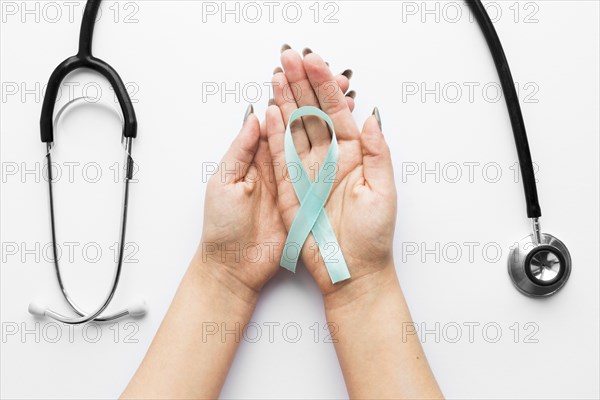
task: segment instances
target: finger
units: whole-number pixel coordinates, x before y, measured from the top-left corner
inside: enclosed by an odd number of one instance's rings
[[[348,107],[350,110],[351,113],[353,111],[355,107],[355,103],[356,93],[354,90],[350,90],[352,91],[347,92],[345,96],[346,102],[347,100]]]
[[[335,76],[335,80],[338,85],[343,93],[347,92],[350,86],[350,78],[348,78],[348,76],[344,75],[345,73],[349,74],[349,76],[352,76],[352,74],[347,72],[352,70],[348,70],[346,71],[345,71],[341,74]]]
[[[350,78],[352,75],[352,70],[345,70],[342,74],[335,76],[335,80],[339,86],[342,92],[346,93],[346,100],[348,104],[348,108],[350,109],[350,112],[353,112],[355,108],[355,103],[354,98],[348,97],[348,90],[350,86]]]
[[[258,118],[253,114],[249,114],[245,121],[239,134],[234,140],[222,160],[220,167],[220,175],[225,183],[235,183],[243,180],[255,156],[258,146],[260,134],[260,128]]]
[[[380,124],[375,114],[368,118],[364,125],[360,138],[363,156],[363,172],[365,180],[365,184],[372,190],[385,195],[395,188],[395,184],[391,157],[389,148],[380,129]]]
[[[281,54],[281,61],[291,90],[294,94],[297,106],[299,107],[308,106],[320,107],[319,101],[316,95],[305,71],[303,61],[300,54],[292,50],[287,50]],[[330,137],[328,129],[324,121],[318,118],[302,118],[308,138],[312,147],[320,145],[324,143],[329,143]],[[303,52],[306,53],[307,49]]]
[[[267,109],[266,118],[266,130],[270,154],[275,171],[275,179],[278,184],[284,180],[283,166],[285,165],[284,140],[285,136],[285,126],[281,111],[277,106],[271,106]]]
[[[253,163],[253,165],[257,167],[257,180],[260,180],[264,184],[271,195],[275,198],[277,194],[276,184],[274,176],[272,159],[270,153],[267,132],[266,125],[266,121],[262,121],[260,124],[260,134],[259,143]],[[250,176],[250,171],[246,174]]]
[[[306,56],[303,61],[306,73],[317,95],[321,109],[329,115],[333,121],[337,135],[340,140],[351,140],[358,139],[359,135],[359,131],[352,117],[350,109],[344,95],[326,64],[319,55],[312,53]]]
[[[275,180],[277,184],[277,190],[278,202],[284,223],[288,229],[294,218],[296,210],[299,206],[292,184],[288,182],[286,177],[287,171],[284,148],[285,126],[280,109],[275,106],[270,106],[267,111],[266,118],[266,129],[268,141],[272,162]]]
[[[341,91],[345,93],[346,92],[348,91],[350,84],[350,80],[353,75],[353,71],[351,69],[347,69],[340,74],[335,76],[335,79],[339,86]],[[278,73],[280,73],[284,72],[282,68],[280,67],[276,67],[273,72],[274,75]]]
[[[261,166],[267,162],[268,163],[271,159],[270,153],[268,145],[268,139],[266,129],[266,121],[262,121],[260,124],[260,134],[258,147],[256,153],[254,160],[254,163]]]
[[[277,72],[272,78],[273,92],[275,103],[281,110],[283,120],[287,122],[294,111],[298,109],[297,103],[285,74]],[[297,151],[300,156],[310,151],[311,146],[304,124],[299,120],[296,126],[295,124],[292,132],[293,138]]]
[[[351,112],[353,112],[355,108],[355,101],[354,99],[350,97],[346,97],[347,105],[348,103],[348,108],[349,108]]]

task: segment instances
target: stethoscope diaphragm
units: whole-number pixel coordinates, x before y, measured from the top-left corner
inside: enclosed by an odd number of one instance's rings
[[[508,271],[514,285],[521,293],[531,297],[541,297],[553,295],[565,285],[571,273],[571,257],[569,251],[562,241],[549,234],[542,233],[536,234],[535,232],[517,243],[511,250],[508,260]]]

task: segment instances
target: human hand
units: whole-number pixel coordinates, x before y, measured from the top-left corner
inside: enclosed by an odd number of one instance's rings
[[[217,171],[209,180],[205,200],[204,225],[201,243],[195,258],[209,274],[223,284],[234,294],[249,302],[256,302],[257,295],[266,282],[278,271],[281,253],[286,236],[286,231],[276,205],[276,185],[273,176],[271,159],[265,130],[261,128],[252,106],[249,106],[242,128],[222,160]]]
[[[292,185],[288,178],[284,150],[284,135],[287,122],[292,112],[302,106],[317,106],[330,116],[334,125],[339,145],[339,157],[335,181],[325,209],[335,233],[352,277],[346,281],[333,285],[325,267],[323,259],[311,233],[302,250],[302,260],[315,279],[326,299],[326,305],[332,307],[352,301],[366,291],[390,281],[390,275],[395,274],[392,256],[392,245],[396,214],[396,190],[390,153],[380,128],[380,120],[376,111],[365,123],[361,133],[353,119],[348,101],[329,68],[320,56],[310,52],[303,58],[295,51],[288,49],[282,53],[281,59],[285,72],[276,73],[273,78],[274,93],[276,106],[270,106],[267,112],[266,125],[269,146],[274,165],[275,179],[277,183],[277,201],[285,226],[289,229],[299,209],[299,203]],[[292,129],[294,145],[305,168],[313,181],[318,169],[316,165],[323,162],[331,142],[331,136],[325,122],[315,117],[304,117],[302,123]],[[290,86],[297,90],[281,90]],[[325,256],[340,257],[339,250],[337,254]]]

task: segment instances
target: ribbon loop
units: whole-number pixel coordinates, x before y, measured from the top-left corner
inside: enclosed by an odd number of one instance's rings
[[[285,245],[280,263],[282,267],[294,272],[304,243],[311,231],[312,231],[333,284],[350,278],[350,274],[337,239],[324,208],[333,186],[337,170],[338,146],[333,123],[329,116],[317,107],[305,106],[294,111],[291,115],[287,125],[284,142],[286,162],[289,170],[292,164],[300,174],[291,181],[300,204],[300,208],[291,226]],[[322,118],[330,128],[332,136],[332,140],[323,165],[312,183],[302,164],[293,142],[291,131],[291,124],[296,120],[305,116],[316,116]]]

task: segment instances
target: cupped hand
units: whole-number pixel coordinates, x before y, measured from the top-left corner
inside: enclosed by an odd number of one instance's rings
[[[311,233],[302,249],[302,260],[315,279],[326,299],[333,298],[345,303],[354,299],[375,285],[384,284],[394,272],[392,253],[392,245],[396,215],[396,191],[390,152],[381,130],[378,112],[367,119],[361,132],[353,119],[348,99],[323,59],[315,53],[306,54],[303,58],[291,48],[280,55],[284,71],[273,76],[275,106],[268,107],[266,125],[269,147],[274,166],[274,174],[277,185],[277,203],[283,222],[288,230],[297,214],[300,204],[288,175],[284,151],[284,134],[291,112],[303,106],[315,106],[327,113],[333,121],[339,146],[339,157],[335,181],[325,209],[352,277],[344,282],[332,284],[319,250]],[[302,122],[293,124],[292,133],[294,144],[305,169],[313,181],[331,143],[331,136],[325,122],[316,117],[303,117]],[[334,306],[337,300],[330,300]]]
[[[247,300],[255,300],[257,294],[264,285],[278,270],[281,253],[286,236],[286,231],[276,204],[277,189],[273,176],[271,159],[265,129],[262,129],[250,106],[241,130],[220,163],[217,171],[209,180],[205,199],[204,224],[202,239],[196,258],[202,257],[201,262],[210,274],[226,285],[235,294]]]

